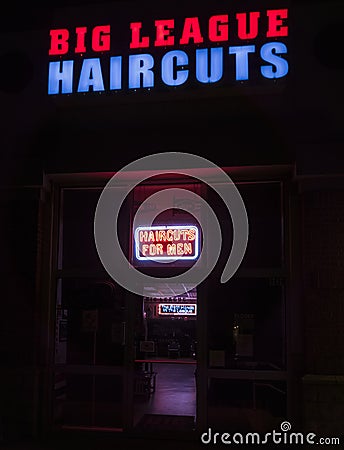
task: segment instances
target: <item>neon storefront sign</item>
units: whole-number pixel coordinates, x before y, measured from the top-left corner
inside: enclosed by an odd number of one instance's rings
[[[195,260],[199,255],[199,229],[195,226],[184,225],[182,226],[163,226],[137,227],[134,234],[135,248],[135,256],[137,260],[175,261],[176,260]]]
[[[289,32],[287,7],[260,11],[238,12],[215,14],[206,18],[197,16],[180,19],[168,18],[151,19],[149,24],[142,21],[129,22],[127,26],[128,41],[123,48],[122,42],[119,50],[116,46],[116,39],[112,39],[112,31],[117,28],[110,23],[70,28],[56,28],[49,31],[48,95],[99,92],[142,91],[158,88],[169,89],[184,86],[210,86],[242,83],[260,79],[274,80],[286,77],[289,71],[287,40]]]
[[[196,316],[197,314],[197,305],[195,304],[159,304],[158,307],[158,314],[161,315],[180,316],[178,315],[189,316]]]

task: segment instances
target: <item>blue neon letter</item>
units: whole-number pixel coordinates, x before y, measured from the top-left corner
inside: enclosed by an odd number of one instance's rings
[[[121,84],[122,78],[122,58],[121,56],[117,56],[115,57],[111,57],[110,60],[110,90],[114,90],[121,89],[122,87],[122,82]]]
[[[103,91],[104,87],[102,74],[100,62],[100,58],[93,58],[89,59],[85,59],[82,66],[80,76],[79,83],[77,91],[80,92],[88,92],[91,86],[93,87],[93,91]]]
[[[179,50],[167,52],[163,57],[161,64],[161,71],[162,81],[167,85],[171,86],[175,86],[183,84],[187,80],[189,73],[189,69],[185,70],[177,69],[177,67],[189,64],[188,63],[188,57],[186,52]]]
[[[255,53],[255,45],[249,46],[241,46],[229,47],[229,54],[236,54],[236,80],[246,80],[249,78],[248,65],[248,53]]]
[[[61,80],[61,93],[66,94],[72,93],[73,87],[73,61],[71,60],[69,61],[63,61],[62,64],[60,61],[54,62],[50,62],[49,66],[48,85],[48,94],[59,94],[60,82]],[[61,63],[62,65],[62,69],[60,70]]]
[[[287,53],[287,48],[284,43],[278,42],[274,42],[272,43],[268,43],[262,46],[260,53],[263,60],[272,64],[276,67],[274,69],[273,66],[262,66],[261,71],[262,75],[266,78],[280,78],[284,76],[288,73],[288,63],[285,59],[281,58],[278,54]]]
[[[129,88],[139,88],[143,87],[146,88],[150,87],[154,87],[154,74],[152,70],[150,70],[154,65],[154,58],[149,54],[142,54],[138,55],[129,55],[129,73],[128,82]],[[142,87],[141,84],[141,79],[142,81]]]
[[[212,83],[216,82],[220,80],[223,74],[223,48],[219,47],[220,48],[210,48],[210,75],[208,75],[208,49],[200,49],[196,50],[196,76],[197,80],[203,83]]]

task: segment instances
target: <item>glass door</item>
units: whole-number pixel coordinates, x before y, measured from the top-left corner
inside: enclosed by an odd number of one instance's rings
[[[126,363],[126,344],[130,316],[127,306],[127,293],[110,278],[102,266],[95,247],[93,229],[95,208],[101,192],[101,188],[87,188],[63,187],[60,191],[58,210],[57,243],[57,266],[54,272],[55,312],[55,346],[53,378],[53,394],[52,399],[54,428],[105,429],[119,432],[128,426],[128,415]],[[125,244],[127,227],[123,226],[121,233]],[[124,206],[123,220],[125,223],[128,210]]]
[[[202,230],[199,223],[202,213],[202,207],[199,197],[201,193],[201,184],[188,179],[179,180],[175,179],[163,182],[156,181],[136,186],[133,195],[133,214],[138,221],[133,221],[131,261],[137,270],[147,275],[146,283],[142,288],[142,295],[135,297],[133,314],[135,318],[133,364],[133,402],[134,406],[133,425],[135,431],[167,433],[172,437],[180,433],[194,433],[197,420],[197,403],[196,368],[198,363],[197,356],[197,323],[198,313],[197,288],[190,283],[173,281],[177,276],[189,270],[197,261],[202,243]]]

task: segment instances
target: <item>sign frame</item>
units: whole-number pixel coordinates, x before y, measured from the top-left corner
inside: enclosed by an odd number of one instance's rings
[[[200,235],[199,230],[197,226],[192,224],[193,225],[171,225],[149,226],[140,226],[135,229],[134,234],[134,246],[135,250],[134,254],[137,261],[158,261],[171,262],[178,261],[191,260],[195,260],[199,257],[200,253],[200,249],[199,240]],[[140,251],[139,236],[140,231],[156,231],[161,230],[165,231],[172,230],[183,230],[191,229],[195,230],[195,239],[191,242],[194,242],[194,254],[190,255],[180,255],[150,256],[142,256]]]
[[[181,304],[177,303],[169,304],[171,303],[160,303],[158,306],[158,315],[163,317],[164,316],[186,316],[188,317],[197,316],[197,304],[193,303],[185,303]],[[188,307],[192,306],[194,308],[194,312],[190,313],[180,312],[162,312],[161,309],[162,306],[176,306],[183,307],[188,306]]]

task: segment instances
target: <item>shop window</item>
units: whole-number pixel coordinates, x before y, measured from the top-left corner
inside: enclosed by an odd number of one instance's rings
[[[54,419],[55,425],[82,426],[105,426],[121,428],[123,426],[122,419],[123,384],[122,377],[115,374],[107,375],[100,375],[93,373],[85,374],[76,374],[60,371],[56,371],[55,376],[54,403]]]
[[[108,280],[73,278],[60,280],[58,284],[59,288],[56,315],[56,328],[55,361],[58,364],[111,365],[122,364],[123,360],[124,311],[123,302],[120,291],[115,289],[114,284]]]
[[[62,198],[62,213],[60,257],[60,268],[66,269],[85,268],[101,269],[101,263],[99,259],[95,245],[93,228],[94,220],[94,214],[101,190],[95,190],[63,189]]]
[[[236,186],[244,202],[248,218],[249,226],[249,235],[247,247],[240,269],[250,269],[281,268],[283,264],[283,225],[281,193],[281,183],[277,182],[257,182],[253,183],[237,183]],[[220,224],[223,244],[218,266],[218,271],[223,266],[228,258],[232,246],[233,228],[230,214],[220,198],[212,189],[208,189],[208,201],[216,213]]]
[[[269,279],[239,278],[230,280],[228,286],[218,287],[212,293],[212,300],[208,305],[208,330],[209,352],[209,365],[214,367],[219,366],[236,369],[265,370],[283,370],[285,366],[285,307],[283,286],[277,285]],[[212,363],[215,357],[218,361],[222,351],[223,363]]]
[[[102,265],[96,249],[94,237],[94,216],[99,197],[102,192],[101,188],[62,188],[61,193],[58,238],[58,261],[56,275],[55,369],[54,377],[54,425],[65,427],[107,427],[119,430],[123,428],[123,389],[124,341],[125,325],[124,292],[109,276]],[[122,209],[118,225],[122,246],[126,245],[128,224],[127,199]]]
[[[286,418],[287,408],[286,317],[285,292],[287,281],[287,275],[285,271],[284,246],[283,185],[279,182],[253,182],[236,184],[245,204],[249,225],[248,246],[239,270],[226,284],[220,284],[218,280],[229,255],[232,244],[233,231],[231,217],[213,192],[209,190],[209,199],[215,206],[224,236],[223,250],[216,268],[209,280],[207,310],[208,356],[208,425],[218,430],[231,431],[268,431],[279,425]]]
[[[238,189],[242,197],[246,207],[249,221],[249,239],[246,253],[242,263],[244,268],[280,268],[283,262],[282,239],[282,215],[281,192],[281,183],[261,183],[239,184]]]
[[[123,338],[124,334],[123,301],[120,293],[115,291],[112,281],[88,278],[66,278],[58,280],[56,316],[55,349],[54,414],[54,426],[106,426],[118,428],[122,428],[123,376],[120,372],[124,359],[124,351]]]
[[[89,270],[93,272],[105,272],[97,252],[94,237],[94,217],[98,201],[102,191],[102,188],[86,189],[70,189],[66,188],[62,190],[61,203],[61,218],[60,237],[59,260],[59,268],[64,270],[68,269]],[[118,226],[118,235],[124,251],[128,249],[128,227],[129,219],[127,205],[130,200],[126,199],[123,204],[119,217]]]

